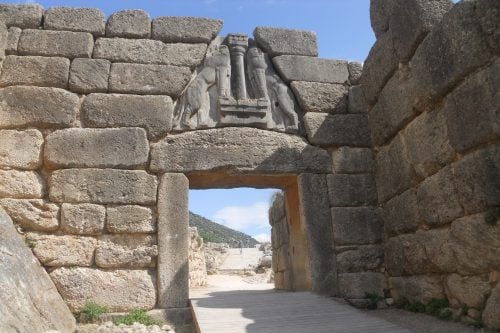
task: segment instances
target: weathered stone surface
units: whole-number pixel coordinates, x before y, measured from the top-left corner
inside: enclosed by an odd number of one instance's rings
[[[498,23],[500,20],[500,10],[499,3],[494,0],[485,0],[481,1],[477,1],[475,9],[476,15],[479,18],[483,32],[488,43],[491,49],[495,51],[497,55],[500,54],[500,35],[498,32]]]
[[[123,11],[116,12],[110,15],[106,24],[106,37],[112,37],[137,38],[149,38],[151,34],[151,20],[149,14],[142,10],[121,10]]]
[[[104,206],[86,203],[82,204],[73,204],[63,203],[61,207],[61,228],[64,232],[72,234],[93,235],[102,233],[106,217],[106,210]]]
[[[368,118],[366,114],[337,114],[333,115],[325,113],[307,113],[304,117],[304,122],[308,138],[312,144],[326,146],[350,146],[367,147],[371,145],[370,132],[368,125]]]
[[[0,171],[0,193],[0,198],[28,199],[35,198],[42,198],[44,190],[44,183],[42,178],[38,173],[31,171],[1,170]]]
[[[373,205],[377,203],[377,194],[376,185],[373,176],[368,174],[355,175],[341,174],[327,175],[329,197],[331,206],[337,207]]]
[[[8,41],[8,30],[4,23],[2,21],[0,24],[0,60],[3,60],[5,57]]]
[[[331,170],[331,163],[327,151],[308,145],[304,139],[296,136],[251,128],[222,128],[171,135],[156,144],[152,144],[151,161],[150,169],[154,171],[179,172],[203,171],[229,169],[235,172],[274,174],[279,173],[300,172],[326,173]]]
[[[67,58],[30,56],[26,57],[12,56],[7,56],[3,63],[0,79],[0,86],[19,85],[29,85],[46,87],[66,88],[68,82],[69,66],[70,62]]]
[[[349,87],[348,91],[347,108],[349,113],[367,113],[369,108],[364,95],[363,89],[361,85],[357,85]]]
[[[487,327],[495,328],[500,330],[500,286],[499,284],[493,289],[491,294],[488,300],[482,316],[483,321]]]
[[[446,279],[446,289],[448,298],[453,298],[457,300],[462,304],[478,309],[482,309],[486,300],[487,296],[491,292],[491,287],[487,279],[484,279],[478,276],[463,277],[457,274],[451,274]]]
[[[37,169],[41,164],[41,160],[40,156],[41,152],[41,147],[44,141],[42,135],[38,130],[30,129],[25,131],[7,130],[0,130],[0,142],[2,143],[0,146],[0,167],[24,169],[28,170]]]
[[[94,252],[97,244],[97,240],[91,237],[69,236],[46,235],[33,233],[29,233],[25,236],[34,244],[33,252],[43,265],[48,266],[92,266],[94,259]]]
[[[345,273],[339,274],[339,294],[345,298],[356,298],[358,299],[365,298],[367,293],[376,294],[380,296],[384,296],[384,290],[387,286],[385,277],[383,273],[376,273],[366,272],[364,273]]]
[[[19,5],[9,4],[0,4],[0,21],[2,21],[9,27],[14,26],[23,29],[33,28],[37,28],[41,25],[43,12],[43,8],[37,4],[23,4]]]
[[[111,67],[111,71],[109,83],[109,92],[140,94],[165,94],[177,98],[190,80],[191,76],[191,70],[187,67],[182,67],[166,65],[127,64],[121,63],[114,63]]]
[[[410,163],[413,165],[417,175],[423,178],[427,177],[433,174],[444,166],[450,163],[455,156],[455,152],[450,145],[447,134],[444,113],[436,110],[431,112],[425,112],[411,122],[411,123],[406,129],[403,135]]]
[[[389,2],[385,0],[370,0],[370,18],[372,30],[374,31],[376,37],[378,38],[389,29]]]
[[[410,163],[408,162],[402,141],[402,137],[399,135],[394,138],[390,144],[381,148],[380,149],[376,157],[376,179],[379,202],[385,202],[396,194],[401,193],[415,184],[415,173]]]
[[[349,83],[352,85],[358,85],[361,77],[363,68],[363,64],[358,62],[349,62],[348,64],[349,78]]]
[[[23,31],[19,40],[18,49],[18,55],[24,55],[47,56],[57,56],[69,58],[71,59],[80,57],[85,58],[91,57],[94,44],[92,34],[80,32],[57,31],[37,30],[27,29]]]
[[[333,169],[334,173],[370,173],[373,171],[374,161],[374,156],[372,150],[369,148],[340,147],[332,151],[332,155]]]
[[[136,234],[133,235],[103,235],[99,237],[98,244],[95,255],[95,259],[97,267],[108,268],[118,267],[137,268],[155,266],[156,258],[158,254],[158,249],[156,243],[156,236]]]
[[[483,149],[467,155],[457,162],[452,165],[454,177],[454,181],[460,203],[467,214],[480,212],[489,207],[500,206],[500,149],[496,147],[492,147]]]
[[[429,302],[432,298],[436,298],[440,299],[444,298],[442,283],[440,277],[436,276],[431,276],[419,275],[421,276],[401,277],[391,277],[388,282],[391,289],[392,295],[395,300],[399,300],[403,297],[412,302],[421,301],[419,302],[425,303]]]
[[[90,59],[80,58],[78,59],[74,59],[70,66],[69,86],[70,90],[79,93],[86,94],[96,92],[106,92],[108,88],[108,82],[111,64],[109,61],[101,59]]]
[[[59,212],[59,206],[40,199],[0,199],[0,207],[3,207],[15,223],[21,226],[23,229],[37,231],[53,231],[59,228],[58,216]]]
[[[398,61],[396,53],[394,49],[393,41],[390,33],[385,33],[379,37],[371,49],[363,67],[363,71],[360,80],[360,84],[362,85],[365,97],[367,102],[372,105],[376,102],[378,95],[386,83],[398,67]]]
[[[147,96],[131,95],[109,94],[91,94],[85,98],[82,107],[83,114],[85,125],[89,127],[142,127],[147,130],[149,139],[154,139],[168,132],[172,129],[172,123],[173,103],[171,98],[167,96]]]
[[[410,189],[394,197],[383,205],[382,214],[384,221],[384,226],[387,234],[398,234],[417,231],[419,220],[417,198],[415,189],[411,188]]]
[[[349,74],[347,65],[347,61],[330,59],[325,59],[303,56],[284,55],[273,58],[273,62],[278,72],[285,81],[303,81],[344,84],[348,80]]]
[[[417,192],[417,198],[419,210],[419,218],[430,226],[439,226],[450,222],[463,215],[463,211],[457,196],[457,192],[453,183],[453,177],[451,173],[451,168],[447,167],[441,170],[437,173],[423,181],[420,185]]]
[[[180,43],[166,44],[160,41],[144,39],[106,38],[99,38],[96,43],[94,50],[93,57],[96,58],[106,59],[115,62],[154,64],[182,66],[194,67],[200,64],[206,54],[207,44],[190,44]]]
[[[257,43],[264,51],[272,56],[283,55],[317,56],[318,54],[317,37],[315,32],[302,30],[283,29],[268,27],[258,27],[254,30],[253,34]]]
[[[8,215],[0,207],[0,262],[3,262],[0,266],[0,298],[2,302],[0,309],[0,331],[5,333],[26,332],[42,332],[53,329],[63,332],[73,332],[76,328],[75,320],[46,272],[40,265],[14,227]]]
[[[156,193],[157,181],[155,176],[150,175],[143,171],[134,170],[98,169],[67,169],[53,172],[50,178],[49,196],[53,202],[80,202],[103,203],[132,204],[132,203],[149,205],[148,204],[156,204]]]
[[[10,27],[8,30],[8,37],[5,52],[6,55],[17,55],[17,52],[18,42],[22,32],[22,29],[21,29],[17,27]]]
[[[347,95],[347,90],[345,86],[338,84],[319,83],[315,82],[295,81],[291,83],[292,89],[301,107],[302,111],[307,112],[346,113]]]
[[[168,43],[180,43],[184,42],[189,43],[208,43],[216,37],[223,25],[223,21],[219,20],[197,17],[181,17],[168,16],[164,17],[158,17],[153,20],[152,25],[152,38]]]
[[[189,180],[182,174],[171,174],[167,173],[162,176],[158,193],[158,286],[158,304],[161,308],[184,307],[188,306],[189,290],[189,267],[188,260],[189,252],[188,248],[189,244],[189,232],[188,228],[189,218],[188,198],[189,186]]]
[[[45,163],[52,168],[71,167],[98,167],[102,168],[111,167],[115,167],[122,168],[144,166],[148,159],[149,145],[145,130],[141,128],[94,129],[86,129],[74,128],[56,131],[47,136],[44,151]]]
[[[361,246],[352,250],[347,250],[336,255],[336,257],[339,273],[346,273],[363,272],[380,268],[381,264],[383,263],[384,249],[382,245],[369,245],[365,246]]]
[[[151,233],[156,231],[156,220],[151,209],[152,208],[130,205],[124,205],[126,206],[107,207],[107,218],[106,227],[109,232],[118,233]]]
[[[61,89],[53,88],[25,87],[8,87],[0,90],[0,128],[15,128],[28,126],[45,127],[66,127],[70,126],[75,122],[78,109],[78,96]]]
[[[331,209],[333,228],[333,233],[335,245],[364,244],[376,243],[383,240],[383,221],[381,218],[377,209],[369,207],[335,207]]]
[[[498,79],[500,76],[500,60],[496,60],[492,65],[477,73],[469,77],[466,81],[447,96],[446,103],[444,110],[449,139],[452,146],[458,151],[463,152],[475,146],[496,139],[500,134],[500,108],[498,107],[500,99],[500,83]]]
[[[156,302],[155,281],[154,273],[146,270],[104,270],[76,267],[78,268],[59,268],[51,272],[50,276],[54,282],[59,292],[73,312],[80,312],[84,307],[86,300],[91,300],[96,303],[107,307],[110,311],[119,312],[123,312],[128,311],[134,308],[146,309],[150,309],[154,307]]]
[[[79,31],[92,33],[95,37],[105,35],[105,18],[104,14],[101,10],[94,8],[84,8],[62,7],[52,7],[45,11],[44,16],[44,29],[53,30]]]

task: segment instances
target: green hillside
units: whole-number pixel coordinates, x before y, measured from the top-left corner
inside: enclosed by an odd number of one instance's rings
[[[191,227],[197,227],[199,235],[203,238],[205,242],[226,243],[233,247],[239,247],[240,240],[241,242],[242,240],[245,247],[253,247],[259,243],[255,239],[248,235],[219,224],[214,222],[194,213],[190,212],[189,219],[189,223]]]

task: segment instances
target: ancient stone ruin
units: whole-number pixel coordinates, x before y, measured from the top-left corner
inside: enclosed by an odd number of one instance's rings
[[[188,227],[188,192],[189,188],[276,187],[284,191],[270,209],[277,289],[307,290],[357,301],[370,293],[424,304],[435,298],[448,300],[451,308],[465,321],[482,320],[486,326],[500,328],[500,152],[498,146],[500,135],[500,2],[496,0],[469,0],[453,5],[449,0],[371,0],[371,21],[377,40],[363,66],[355,62],[318,58],[316,34],[304,31],[257,27],[252,38],[242,34],[218,35],[223,22],[206,18],[160,17],[152,20],[141,10],[121,11],[106,19],[100,10],[83,8],[42,8],[37,5],[0,5],[0,239],[0,332],[59,330],[72,333],[76,325],[73,316],[90,299],[118,313],[137,307],[151,310],[179,326],[188,323],[189,256],[190,234]],[[203,273],[191,271],[192,279],[203,279]],[[45,289],[43,298],[32,290]]]

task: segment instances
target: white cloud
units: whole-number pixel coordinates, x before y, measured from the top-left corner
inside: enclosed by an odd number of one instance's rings
[[[269,204],[262,202],[258,202],[250,206],[228,206],[221,209],[216,212],[213,217],[214,220],[230,228],[240,231],[253,227],[262,228],[269,228],[268,216]]]
[[[269,234],[264,233],[260,233],[262,234],[258,234],[253,236],[251,236],[259,242],[262,243],[271,242],[271,238]]]

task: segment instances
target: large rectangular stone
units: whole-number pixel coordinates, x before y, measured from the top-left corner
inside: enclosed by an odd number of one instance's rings
[[[283,29],[268,27],[258,27],[254,30],[253,34],[258,45],[263,48],[264,51],[272,56],[283,55],[287,54],[290,55],[317,56],[318,54],[317,37],[315,32],[302,30]]]
[[[138,38],[149,38],[151,34],[151,19],[148,13],[142,10],[121,10],[110,15],[106,24],[106,36],[109,37]]]
[[[45,11],[44,18],[44,29],[51,30],[55,30],[78,31],[91,33],[95,36],[103,36],[105,33],[105,15],[100,9],[94,8],[55,7],[52,7]]]
[[[128,64],[122,63],[114,63],[111,67],[111,71],[109,83],[109,92],[140,94],[164,94],[176,98],[183,90],[191,78],[191,70],[187,67],[182,67],[167,65]]]
[[[144,166],[148,160],[149,146],[145,130],[141,128],[93,129],[87,129],[74,128],[56,131],[46,137],[46,143],[44,151],[46,165],[52,168],[71,167],[95,167],[104,168],[108,167],[125,168],[130,168]]]
[[[43,13],[43,8],[38,4],[22,4],[18,5],[12,4],[0,4],[0,21],[4,22],[8,27],[14,26],[23,29],[33,28],[37,28],[41,25]]]
[[[75,58],[89,58],[91,57],[94,44],[92,34],[80,32],[57,31],[37,30],[27,29],[22,32],[19,40],[18,49],[18,55],[24,55],[47,56],[58,56],[72,59]]]
[[[188,255],[189,233],[188,229],[189,219],[188,197],[189,187],[188,179],[182,174],[167,174],[162,175],[159,189],[158,200],[158,303],[159,308],[184,307],[188,306],[189,292],[189,278]]]
[[[377,194],[376,185],[373,176],[369,174],[350,175],[346,174],[335,174],[333,175],[328,175],[328,187],[330,202],[331,206],[337,207],[354,206],[375,205],[377,202]]]
[[[22,29],[21,29],[17,27],[11,27],[8,29],[8,33],[7,44],[5,50],[5,54],[8,55],[17,55],[17,52],[18,42],[22,32]]]
[[[373,171],[374,161],[374,154],[370,148],[339,147],[339,148],[332,150],[332,157],[333,173],[346,173],[350,174],[363,173],[370,173]]]
[[[59,206],[57,205],[41,199],[0,199],[0,207],[3,207],[15,223],[21,226],[24,230],[37,231],[56,231],[59,227],[59,222],[58,218],[59,214]]]
[[[336,255],[336,257],[339,273],[347,273],[364,272],[378,269],[382,266],[384,257],[384,249],[382,245],[365,245],[367,246],[362,246],[352,249],[348,249]]]
[[[156,231],[156,220],[155,215],[153,215],[152,209],[148,207],[137,206],[133,205],[123,205],[125,206],[108,207],[106,214],[106,227],[109,232],[116,233],[151,233]]]
[[[445,298],[442,280],[440,276],[436,276],[416,275],[418,276],[400,277],[390,277],[388,280],[393,298],[397,301],[402,300],[403,298],[411,302],[418,302],[427,303],[433,299],[440,299]]]
[[[53,202],[89,202],[93,203],[140,204],[150,205],[156,203],[156,194],[157,182],[156,177],[148,174],[144,171],[132,170],[98,169],[66,169],[53,172],[49,181],[49,196]]]
[[[97,235],[102,233],[103,231],[106,218],[106,210],[105,206],[86,203],[80,204],[75,204],[63,203],[61,206],[61,230],[66,233],[84,235]]]
[[[0,87],[14,85],[27,85],[48,87],[67,88],[70,62],[67,58],[53,57],[27,56],[25,57],[13,56],[7,56],[3,63],[0,79]]]
[[[30,199],[33,198],[42,198],[45,188],[43,179],[38,173],[31,171],[4,170],[0,170],[0,198]]]
[[[382,207],[382,214],[384,221],[385,232],[390,235],[412,232],[416,231],[419,225],[419,219],[417,199],[415,188],[412,188],[399,195],[394,197],[385,203]]]
[[[384,294],[384,290],[387,286],[385,277],[383,273],[378,273],[367,272],[363,273],[345,273],[339,274],[339,295],[344,298],[361,299],[366,297],[366,294],[376,294],[383,298]]]
[[[0,90],[0,99],[2,102],[0,109],[0,128],[14,128],[30,126],[43,127],[70,127],[76,120],[79,100],[77,95],[73,94],[61,89],[55,88],[23,87],[8,87]]]
[[[344,85],[301,81],[293,81],[291,84],[292,89],[301,107],[302,111],[307,112],[347,113],[347,89]]]
[[[368,125],[368,118],[366,114],[337,114],[333,115],[325,113],[319,113],[309,112],[304,117],[304,123],[309,141],[313,144],[323,146],[349,146],[368,147],[371,145],[370,132]]]
[[[30,129],[25,131],[7,130],[0,130],[0,167],[24,169],[30,170],[39,168],[41,165],[41,147],[44,141],[41,133],[38,130]]]
[[[70,90],[79,93],[86,94],[94,92],[107,92],[111,64],[109,61],[102,59],[93,59],[79,58],[72,61],[70,69],[69,86]]]
[[[114,268],[118,267],[131,268],[139,268],[154,267],[156,264],[156,259],[158,252],[156,237],[152,235],[138,234],[128,234],[124,235],[103,235],[98,238],[98,245],[95,254],[96,266],[103,268]]]
[[[152,23],[152,38],[168,43],[208,43],[217,36],[223,24],[222,20],[211,19],[198,17],[182,17],[166,16],[155,18]]]
[[[319,82],[344,84],[349,79],[348,62],[343,60],[326,59],[303,56],[283,55],[273,58],[273,62],[278,72],[285,81],[302,81]]]
[[[202,61],[206,52],[207,44],[188,44],[182,43],[166,44],[160,41],[145,39],[106,38],[99,38],[96,42],[93,55],[94,58],[106,59],[115,62],[154,64],[194,67],[198,66]]]
[[[336,245],[365,244],[377,243],[383,240],[383,221],[381,218],[377,209],[370,207],[335,207],[331,209],[333,228],[333,236]]]
[[[172,129],[172,123],[173,103],[171,98],[167,96],[151,96],[108,94],[91,94],[84,99],[82,109],[85,126],[90,127],[142,127],[147,130],[149,139],[154,139],[168,132]]]

